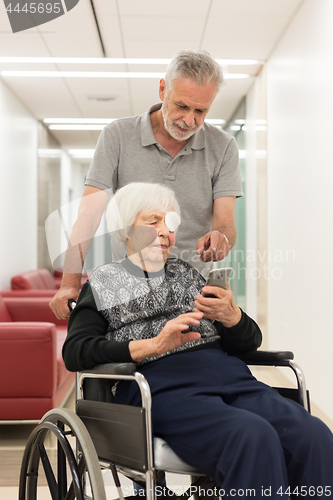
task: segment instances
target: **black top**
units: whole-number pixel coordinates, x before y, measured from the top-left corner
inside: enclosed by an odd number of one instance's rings
[[[76,307],[71,313],[68,325],[68,335],[63,347],[63,355],[66,367],[71,371],[78,371],[91,368],[99,364],[111,362],[133,362],[129,350],[129,341],[144,338],[152,338],[160,332],[167,321],[179,315],[193,310],[195,297],[205,284],[205,280],[192,266],[178,259],[168,259],[162,271],[148,274],[126,259],[120,263],[114,263],[103,266],[96,270],[82,288]],[[176,350],[163,355],[176,354],[177,352],[210,348],[222,349],[229,354],[236,354],[257,349],[261,343],[262,336],[258,325],[242,311],[242,317],[238,324],[230,328],[224,327],[222,323],[203,318],[198,326],[192,327],[201,333],[201,340],[185,344]],[[141,364],[158,359],[158,357],[144,359]]]

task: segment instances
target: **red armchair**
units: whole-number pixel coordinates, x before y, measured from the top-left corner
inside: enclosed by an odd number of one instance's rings
[[[67,371],[64,365],[61,352],[67,330],[67,321],[57,320],[48,306],[49,298],[27,298],[23,300],[18,298],[0,298],[0,420],[36,420],[41,418],[45,412],[55,407],[61,406],[71,392],[74,382],[74,374]]]

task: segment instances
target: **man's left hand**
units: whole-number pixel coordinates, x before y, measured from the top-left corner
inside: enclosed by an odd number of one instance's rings
[[[228,254],[230,250],[230,246],[227,237],[223,234],[216,230],[213,230],[208,233],[197,241],[196,250],[200,257],[200,261],[204,262],[213,261],[215,262],[223,260]]]

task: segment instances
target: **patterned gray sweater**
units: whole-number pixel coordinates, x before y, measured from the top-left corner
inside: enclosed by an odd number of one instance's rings
[[[193,310],[195,297],[200,294],[205,281],[201,274],[190,265],[179,259],[168,259],[161,272],[148,274],[127,259],[121,262],[104,265],[95,270],[82,290],[76,306],[69,319],[68,335],[63,348],[63,356],[68,369],[74,371],[90,368],[98,364],[109,362],[123,362],[132,361],[127,344],[132,340],[151,338],[158,335],[168,321],[182,314]],[[198,326],[190,325],[189,330],[200,331],[201,338],[160,356],[147,358],[139,364],[143,364],[180,351],[212,347],[228,350],[252,350],[257,348],[261,341],[261,333],[255,322],[242,312],[242,318],[239,324],[231,328],[226,328],[220,323],[203,318]]]
[[[178,259],[169,259],[166,265],[159,273],[146,273],[126,259],[123,263],[116,263],[105,265],[97,269],[89,279],[90,285],[98,308],[108,322],[106,337],[110,340],[123,341],[153,338],[159,334],[167,322],[181,314],[193,311],[195,295],[200,294],[205,281],[201,274],[188,264]],[[204,318],[198,326],[190,325],[188,331],[199,331],[201,339],[182,345],[172,352],[178,352],[202,344],[215,341],[220,338],[212,321]],[[170,354],[169,352],[162,355],[148,358],[152,361]],[[149,360],[147,358],[138,364],[143,364]]]

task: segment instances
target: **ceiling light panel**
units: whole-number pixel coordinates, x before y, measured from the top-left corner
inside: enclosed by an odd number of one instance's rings
[[[111,119],[105,118],[46,118],[42,121],[47,124],[106,124],[110,123],[116,119],[114,118],[109,118]]]
[[[20,63],[56,64],[97,64],[104,65],[123,64],[146,65],[168,65],[172,59],[168,58],[89,58],[79,57],[81,58],[73,57],[0,57],[0,63]],[[245,66],[265,63],[261,60],[249,59],[215,59],[220,65],[235,66]]]
[[[116,120],[116,118],[100,118],[102,119],[96,118],[46,118],[42,121],[49,126],[50,130],[101,130],[106,125]],[[221,125],[225,124],[226,120],[222,119],[205,119],[206,122],[212,125]]]
[[[49,128],[51,130],[101,130],[103,129],[105,125],[103,124],[57,124],[53,125],[50,125]]]
[[[1,72],[1,76],[14,77],[52,78],[153,78],[160,79],[164,77],[164,73],[154,72],[95,72],[73,71],[14,71],[6,70]],[[242,79],[251,78],[251,74],[239,73],[229,73],[224,76],[225,80],[234,79]]]

